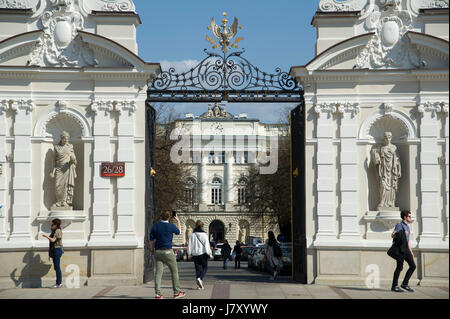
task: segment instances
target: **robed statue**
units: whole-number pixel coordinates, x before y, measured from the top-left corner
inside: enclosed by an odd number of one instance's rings
[[[56,202],[54,207],[59,208],[71,209],[73,205],[73,200],[76,175],[76,168],[77,162],[73,147],[69,142],[70,134],[64,131],[61,134],[59,144],[54,145],[54,155],[55,153],[54,167],[49,176],[55,180],[55,186]]]
[[[378,177],[380,201],[377,207],[378,212],[384,209],[390,210],[399,209],[395,207],[396,196],[398,191],[398,184],[401,177],[401,168],[399,152],[396,146],[391,143],[392,137],[392,132],[385,132],[384,135],[385,145],[381,147],[372,149],[372,155]]]

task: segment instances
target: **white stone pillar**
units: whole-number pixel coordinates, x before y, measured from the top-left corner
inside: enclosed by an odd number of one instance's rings
[[[116,105],[116,109],[120,114],[118,122],[118,151],[117,161],[125,163],[125,177],[118,177],[117,184],[118,195],[117,206],[117,229],[115,235],[116,239],[138,245],[135,231],[134,222],[134,190],[135,186],[134,169],[135,161],[134,138],[135,134],[134,129],[134,114],[136,110],[136,101],[119,101]]]
[[[331,240],[336,240],[335,221],[335,210],[333,188],[334,190],[334,173],[333,164],[334,160],[333,145],[333,133],[334,129],[332,117],[332,113],[336,111],[335,105],[324,103],[315,107],[315,111],[317,114],[317,151],[316,156],[317,174],[317,205],[318,227],[316,242]]]
[[[14,166],[13,189],[12,222],[12,232],[10,238],[11,243],[17,243],[20,245],[31,245],[31,206],[32,174],[31,168],[32,158],[31,147],[32,117],[32,113],[34,106],[31,100],[14,100],[11,105],[11,109],[16,112],[13,128],[14,136],[14,149],[13,158]]]
[[[226,190],[225,188],[226,194],[226,203],[230,203],[231,204],[234,200],[234,193],[233,172],[233,168],[234,160],[233,151],[227,151],[226,154],[226,167],[225,171],[226,181]]]
[[[438,136],[437,113],[441,109],[438,103],[432,103],[428,102],[418,106],[418,111],[421,116],[420,123],[420,182],[421,202],[420,209],[421,213],[422,231],[419,243],[419,248],[425,248],[430,245],[435,245],[438,238],[441,238],[440,226],[441,220],[439,206],[439,175],[438,150],[437,140]]]
[[[88,246],[100,246],[110,244],[112,237],[110,221],[111,215],[110,194],[111,184],[110,179],[101,177],[101,162],[111,162],[111,156],[110,137],[111,133],[110,118],[110,113],[113,109],[113,101],[94,101],[91,106],[91,111],[94,113],[93,128],[94,147],[93,152],[93,189],[92,194],[93,198],[92,217],[93,215],[92,226],[92,232],[89,241]]]
[[[446,226],[447,231],[444,238],[448,246],[449,234],[449,178],[449,103],[443,103],[441,104],[443,116],[445,116],[445,124],[444,128],[445,140],[445,181],[445,202],[444,207],[446,215],[446,222],[447,228]]]
[[[5,100],[0,101],[0,167],[0,206],[3,206],[0,209],[0,241],[6,241],[6,223],[7,217],[6,196],[7,191],[6,178],[6,131],[7,125],[6,116],[6,112],[10,104]]]
[[[341,177],[340,181],[341,203],[341,212],[340,210],[342,230],[340,234],[340,239],[359,240],[360,236],[358,226],[358,203],[357,199],[358,181],[358,169],[357,165],[358,159],[357,146],[356,142],[357,138],[358,129],[356,117],[360,110],[358,103],[347,103],[338,105],[338,110],[342,115],[340,131],[340,139],[341,145],[340,154],[340,165]]]
[[[208,157],[206,153],[202,151],[201,159],[199,179],[200,187],[201,191],[200,192],[200,204],[207,204],[207,169]]]

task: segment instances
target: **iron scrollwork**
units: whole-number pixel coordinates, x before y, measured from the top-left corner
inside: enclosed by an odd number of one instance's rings
[[[255,66],[242,56],[245,50],[222,55],[204,50],[208,56],[196,66],[185,72],[179,73],[173,68],[163,72],[148,85],[148,99],[152,101],[161,102],[218,102],[222,101],[235,102],[298,102],[303,94],[303,90],[299,83],[287,73],[277,68],[273,74],[267,73]]]

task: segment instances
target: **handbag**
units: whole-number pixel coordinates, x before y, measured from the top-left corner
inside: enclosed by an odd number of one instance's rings
[[[402,253],[400,247],[397,246],[393,243],[392,245],[387,252],[388,255],[395,260],[398,260],[401,256],[402,258]],[[404,231],[403,225],[402,228]]]

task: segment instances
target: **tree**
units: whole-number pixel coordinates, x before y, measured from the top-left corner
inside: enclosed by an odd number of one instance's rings
[[[287,240],[290,240],[291,234],[291,212],[290,157],[290,134],[288,129],[285,134],[280,135],[278,141],[278,168],[275,174],[260,174],[259,166],[255,165],[249,169],[248,174],[247,193],[245,206],[254,223],[263,219],[269,228],[273,228],[278,225],[281,233],[285,235]],[[280,128],[287,128],[289,121],[289,108],[282,108],[280,116]]]
[[[159,212],[166,210],[181,210],[184,206],[184,195],[186,184],[186,178],[190,172],[180,164],[173,163],[170,157],[170,153],[171,149],[178,140],[171,140],[170,135],[176,124],[176,120],[180,118],[179,114],[175,112],[174,107],[164,104],[158,104],[154,106],[156,113],[155,156],[155,211],[158,213],[154,215],[156,221],[159,217]]]

